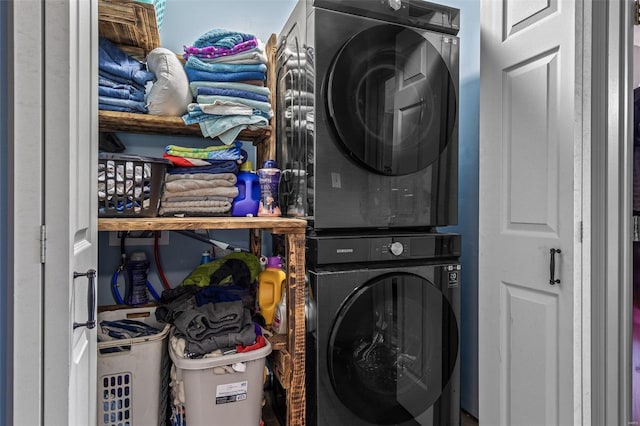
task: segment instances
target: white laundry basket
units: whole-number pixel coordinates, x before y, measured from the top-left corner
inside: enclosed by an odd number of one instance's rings
[[[250,351],[209,358],[195,359],[184,358],[175,352],[173,345],[169,345],[169,354],[174,364],[175,376],[172,385],[180,388],[180,393],[184,398],[184,417],[188,426],[239,426],[258,426],[261,420],[264,379],[265,360],[272,350],[269,342],[265,338],[266,346]]]
[[[113,321],[125,319],[139,320],[160,330],[157,334],[129,339],[122,339],[98,343],[97,376],[98,393],[97,400],[97,426],[149,426],[164,425],[168,416],[168,387],[170,362],[166,349],[170,326],[158,322],[155,318],[155,307],[140,307],[101,312],[98,316],[98,328],[102,320]]]

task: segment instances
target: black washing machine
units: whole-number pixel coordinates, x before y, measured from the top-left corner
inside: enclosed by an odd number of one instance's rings
[[[310,303],[315,314],[308,319],[307,342],[307,423],[311,425],[459,425],[459,360],[460,250],[460,236],[455,234],[431,234],[407,233],[388,235],[372,233],[358,236],[309,236],[307,249]]]
[[[315,230],[339,230],[359,228],[423,228],[456,224],[457,216],[459,48],[458,44],[459,10],[419,0],[299,0],[279,36],[277,56],[277,160],[281,169],[280,203],[285,216],[305,217]]]

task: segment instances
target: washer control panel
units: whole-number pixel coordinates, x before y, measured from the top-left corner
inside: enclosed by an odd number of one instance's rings
[[[448,257],[460,257],[461,236],[457,234],[426,233],[424,234],[405,234],[350,236],[307,236],[307,258],[311,264],[330,264],[343,263],[429,259]]]

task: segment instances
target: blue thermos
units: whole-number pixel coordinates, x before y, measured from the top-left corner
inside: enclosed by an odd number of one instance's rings
[[[144,252],[134,252],[126,264],[127,291],[126,302],[129,305],[139,305],[148,303],[149,299],[147,287],[147,278],[149,266],[149,263]]]

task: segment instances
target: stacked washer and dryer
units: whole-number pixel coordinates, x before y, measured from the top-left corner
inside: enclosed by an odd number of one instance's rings
[[[277,57],[277,160],[281,168],[280,203],[284,216],[305,218],[309,224],[307,236],[307,263],[310,302],[315,308],[307,323],[307,424],[317,425],[459,425],[460,235],[438,231],[438,227],[457,224],[458,172],[458,50],[459,10],[420,0],[299,0],[279,37]]]

